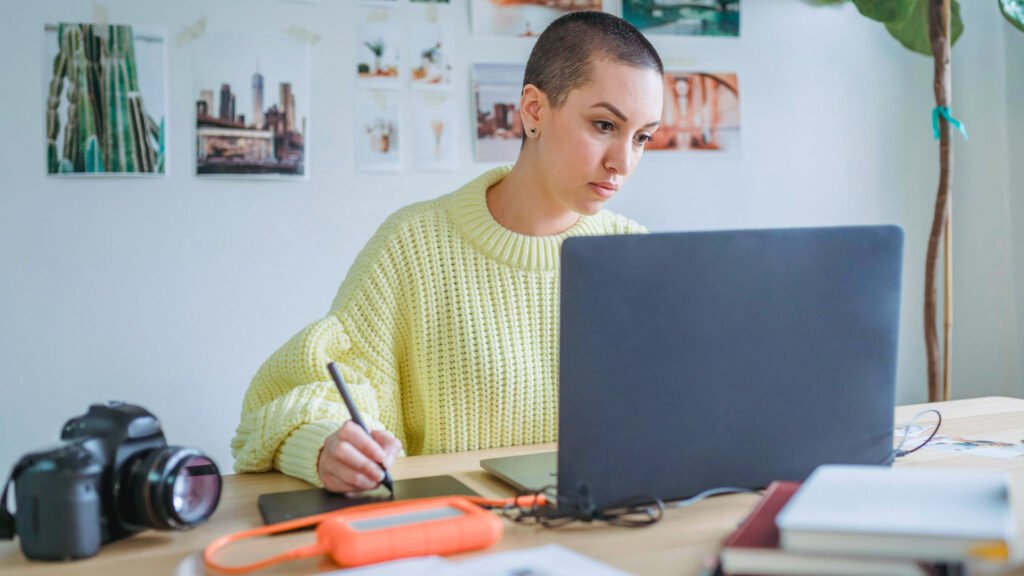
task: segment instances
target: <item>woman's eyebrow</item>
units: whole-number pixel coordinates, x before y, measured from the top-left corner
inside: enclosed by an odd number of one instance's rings
[[[627,117],[615,106],[607,102],[602,101],[592,106],[591,108],[604,108],[620,119],[623,122],[628,122]],[[644,126],[646,128],[660,125],[660,120],[646,123]]]
[[[595,108],[602,107],[606,109],[619,118],[622,122],[628,122],[627,118],[618,108],[611,104],[603,101],[595,104],[590,108]]]

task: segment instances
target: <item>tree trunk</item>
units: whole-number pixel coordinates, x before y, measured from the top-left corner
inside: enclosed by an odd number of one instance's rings
[[[928,389],[929,401],[940,401],[943,396],[943,387],[940,378],[940,360],[937,327],[937,302],[936,271],[941,240],[950,214],[950,193],[952,177],[952,154],[950,142],[950,127],[945,117],[939,117],[940,151],[940,176],[926,258],[925,297],[925,332],[928,360]],[[951,21],[951,0],[929,0],[929,29],[934,65],[934,90],[936,106],[949,109],[951,97],[950,41]],[[948,368],[951,349],[949,342],[952,327],[951,282],[945,291],[946,305],[945,321],[947,342],[945,354]],[[951,255],[947,250],[947,266],[951,266]]]

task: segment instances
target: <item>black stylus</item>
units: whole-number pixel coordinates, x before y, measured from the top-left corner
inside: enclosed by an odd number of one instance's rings
[[[337,368],[335,362],[330,362],[327,366],[329,371],[344,402],[350,414],[352,420],[365,431],[369,434],[371,433],[365,424],[348,390],[343,378]],[[379,463],[384,473],[382,484],[394,495],[393,483],[389,473],[383,463]]]

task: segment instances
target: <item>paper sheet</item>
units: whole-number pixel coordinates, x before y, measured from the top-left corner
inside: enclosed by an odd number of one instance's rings
[[[963,453],[984,457],[1000,459],[1009,459],[1024,455],[1024,444],[988,440],[970,439],[959,437],[937,436],[921,450]]]
[[[457,569],[451,574],[459,576],[483,575],[494,576],[575,576],[583,574],[590,576],[627,576],[627,573],[558,545],[549,545],[539,547],[479,556],[452,565]]]
[[[590,576],[629,576],[627,573],[559,545],[546,546],[479,555],[459,562],[451,562],[437,556],[405,559],[352,569],[330,572],[325,576],[407,576],[427,574],[434,576],[575,576],[583,574]]]

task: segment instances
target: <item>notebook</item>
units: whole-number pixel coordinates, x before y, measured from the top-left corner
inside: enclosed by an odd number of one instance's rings
[[[779,532],[775,524],[776,516],[799,488],[801,484],[794,482],[773,482],[768,488],[760,502],[738,528],[723,541],[720,557],[723,571],[732,576],[756,575],[762,576],[927,576],[932,573],[928,568],[912,560],[812,554],[783,551],[779,545]]]
[[[719,486],[762,487],[777,479],[802,481],[821,463],[881,464],[891,460],[903,242],[902,230],[892,226],[696,232],[567,238],[562,245],[559,374],[559,447],[556,480],[560,502],[577,502],[583,496],[598,508],[637,498],[679,499]],[[523,490],[550,484],[556,470],[538,471],[527,457],[480,462]],[[516,462],[522,463],[522,475],[516,474]]]
[[[782,548],[799,552],[862,555],[954,562],[972,559],[1006,560],[1016,529],[1009,501],[1009,481],[1005,472],[985,470],[903,468],[894,469],[872,466],[822,466],[810,476],[801,489],[777,516]]]

